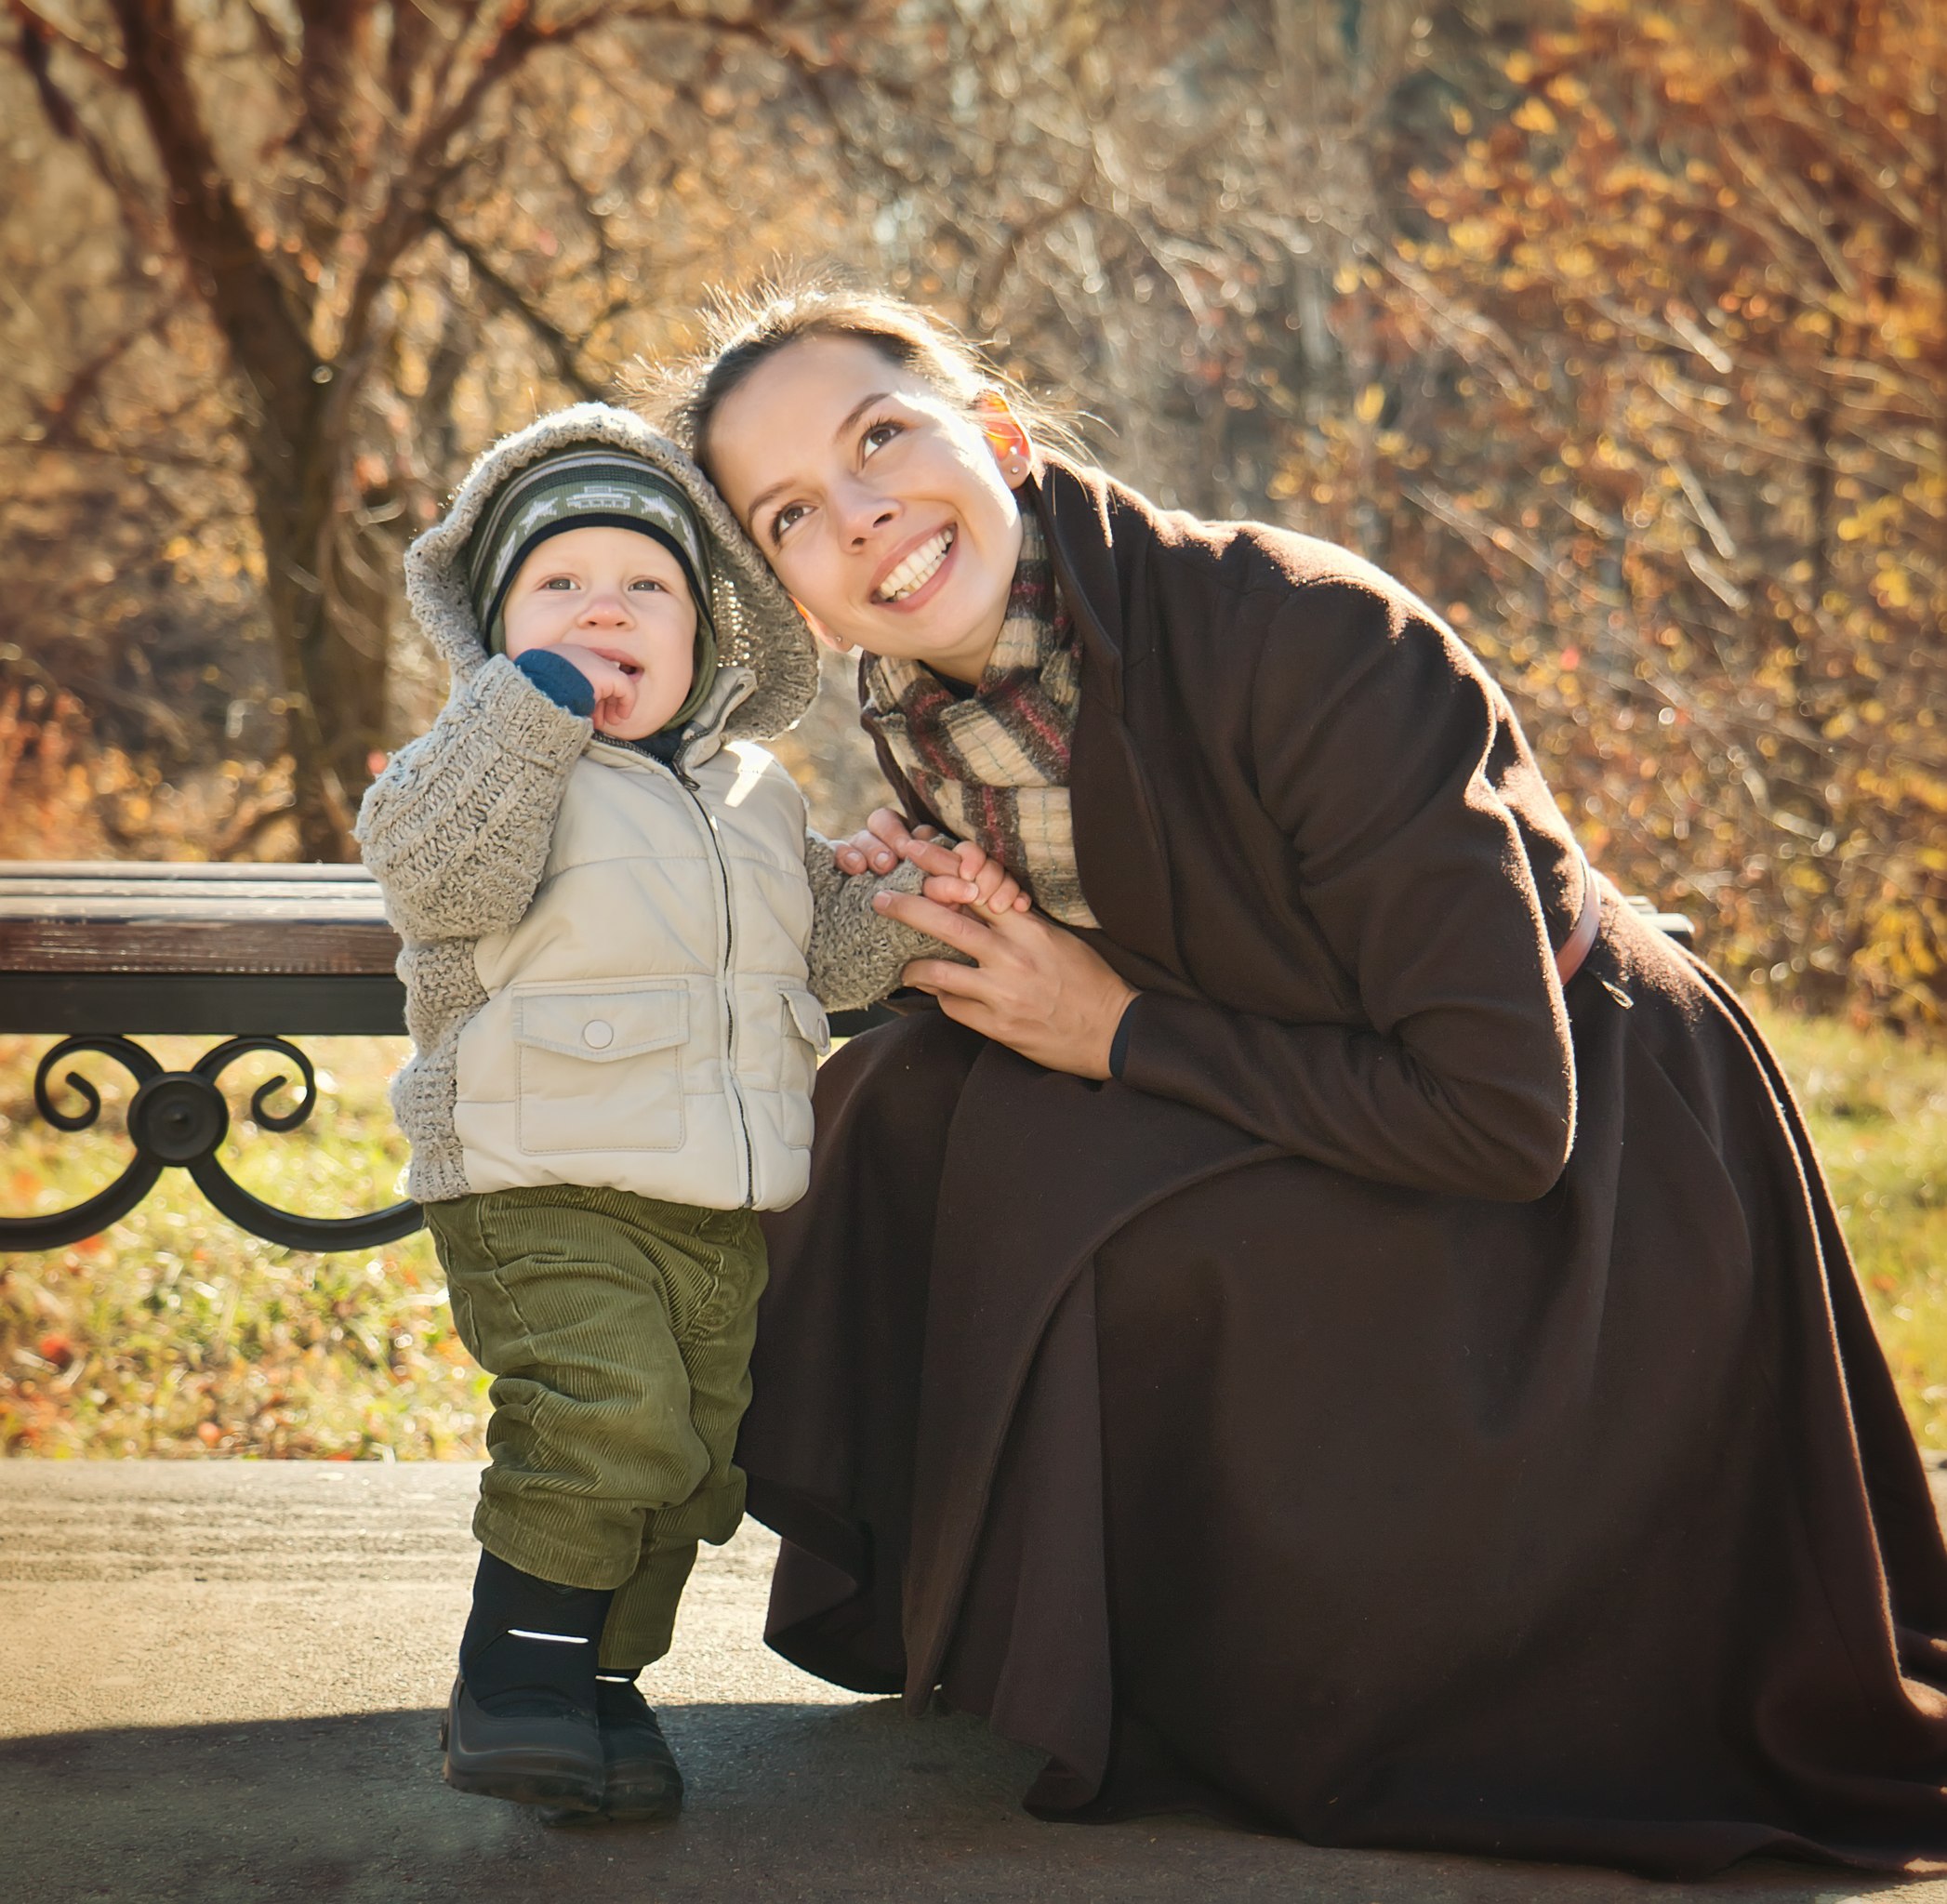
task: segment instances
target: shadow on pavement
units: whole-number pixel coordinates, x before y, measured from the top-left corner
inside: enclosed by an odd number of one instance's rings
[[[692,1786],[688,1816],[668,1831],[594,1825],[555,1831],[522,1809],[451,1793],[440,1781],[434,1711],[399,1711],[245,1724],[64,1732],[0,1742],[0,1896],[44,1904],[99,1898],[165,1904],[323,1898],[340,1904],[404,1898],[630,1900],[986,1900],[1297,1899],[1339,1904],[1456,1904],[1757,1896],[1780,1904],[1828,1904],[1891,1890],[1914,1899],[1947,1896],[1938,1883],[1863,1882],[1843,1873],[1773,1864],[1747,1867],[1707,1887],[1653,1884],[1610,1873],[1433,1857],[1325,1850],[1178,1818],[1089,1828],[1041,1825],[1017,1808],[1034,1763],[964,1716],[909,1720],[894,1700],[854,1704],[672,1704],[664,1718]]]

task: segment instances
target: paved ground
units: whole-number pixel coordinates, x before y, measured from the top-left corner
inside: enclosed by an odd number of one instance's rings
[[[1707,1897],[1824,1904],[1870,1896],[1947,1904],[1947,1881],[1874,1883],[1778,1864],[1748,1867],[1708,1887],[1656,1884],[1602,1872],[1448,1858],[1331,1852],[1179,1818],[1108,1827],[1044,1826],[1017,1808],[1033,1764],[966,1718],[908,1719],[895,1702],[856,1699],[801,1674],[766,1651],[758,1639],[771,1541],[754,1526],[700,1568],[654,1694],[691,1780],[692,1805],[677,1828],[548,1830],[522,1810],[451,1793],[438,1781],[435,1729],[470,1572],[470,1466],[0,1461],[0,1904],[107,1898],[152,1904],[326,1898],[339,1904],[459,1897],[492,1904],[844,1899],[865,1904],[1302,1899],[1326,1904],[1600,1904]]]

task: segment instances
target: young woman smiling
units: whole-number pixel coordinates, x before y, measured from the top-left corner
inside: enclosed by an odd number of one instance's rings
[[[752,1509],[784,1534],[769,1636],[788,1657],[845,1686],[946,1698],[1049,1754],[1029,1803],[1071,1817],[1196,1803],[1325,1843],[1445,1847],[1701,1873],[1760,1850],[1890,1866],[1947,1850],[1947,1565],[1926,1483],[1790,1092],[1728,987],[1631,913],[1583,862],[1502,692],[1426,605],[1352,552],[1265,526],[1194,521],[1049,449],[963,345],[896,301],[812,291],[751,309],[679,383],[678,424],[823,640],[860,650],[863,715],[897,800],[845,855],[956,867],[921,822],[1003,859],[1036,899],[1031,914],[893,898],[890,908],[942,943],[906,976],[936,1001],[850,1043],[822,1073],[812,1192],[768,1227],[773,1266],[743,1443]]]

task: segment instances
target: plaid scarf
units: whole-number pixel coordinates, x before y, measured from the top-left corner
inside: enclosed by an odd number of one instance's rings
[[[920,662],[875,656],[866,668],[862,725],[886,745],[900,770],[942,825],[958,837],[974,840],[1016,876],[1040,910],[1070,927],[1095,927],[1078,877],[1067,778],[1080,693],[1080,655],[1071,615],[1059,599],[1039,522],[1024,511],[1022,548],[999,641],[974,693],[959,697],[932,668]]]

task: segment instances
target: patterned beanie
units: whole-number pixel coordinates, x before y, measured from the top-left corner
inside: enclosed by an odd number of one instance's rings
[[[686,721],[706,696],[717,668],[717,639],[710,609],[710,573],[708,544],[688,496],[674,479],[653,462],[610,443],[590,443],[567,446],[520,469],[495,496],[469,538],[463,561],[476,625],[491,654],[504,650],[503,607],[508,590],[528,555],[550,536],[586,526],[618,526],[646,535],[671,552],[682,572],[696,615],[695,676],[690,692],[669,726]]]

